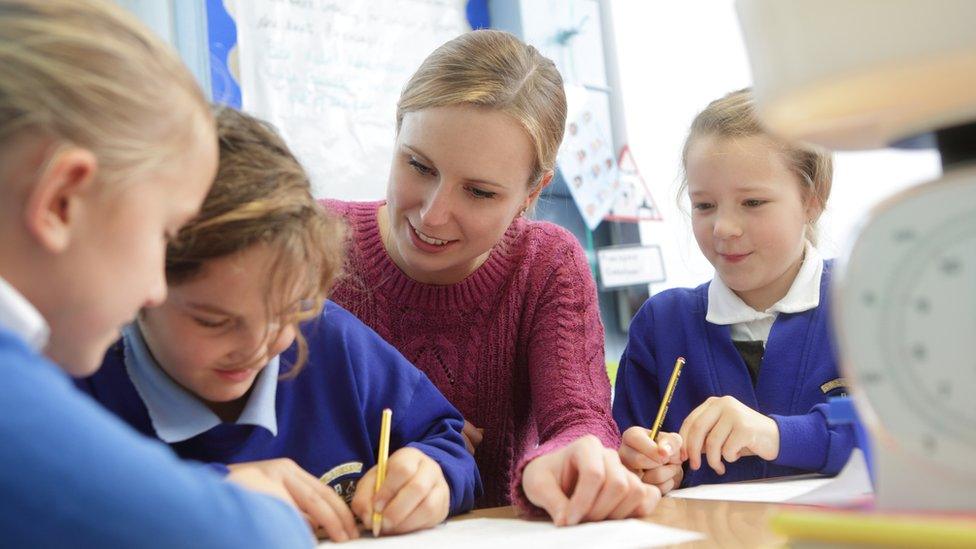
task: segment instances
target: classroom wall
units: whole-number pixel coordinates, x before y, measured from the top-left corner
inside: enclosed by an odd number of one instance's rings
[[[675,195],[681,176],[680,153],[690,121],[708,102],[726,93],[750,85],[751,75],[732,0],[687,0],[683,2],[649,2],[642,0],[609,0],[612,4],[623,97],[631,149],[665,219],[662,224],[644,223],[645,239],[664,233],[667,282],[650,286],[653,293],[669,287],[695,285],[712,278],[713,270],[699,251],[692,235],[688,218],[676,205]],[[828,258],[840,255],[853,236],[863,212],[886,197],[916,183],[933,178],[940,173],[938,155],[933,151],[884,150],[836,153],[834,186],[827,211],[821,221],[820,248]]]

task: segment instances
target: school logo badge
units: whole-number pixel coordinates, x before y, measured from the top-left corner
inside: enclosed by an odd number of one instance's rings
[[[837,378],[821,385],[820,388],[823,393],[828,396],[847,396],[847,382],[845,378]]]
[[[351,461],[343,463],[332,468],[320,477],[321,481],[331,486],[337,493],[341,497],[348,503],[352,501],[358,482],[363,470],[363,462]],[[343,478],[353,476],[350,478]]]

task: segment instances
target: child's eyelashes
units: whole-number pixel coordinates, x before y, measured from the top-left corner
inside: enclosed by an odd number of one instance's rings
[[[696,202],[692,204],[694,210],[702,212],[714,208],[714,204],[705,202]]]
[[[498,193],[483,190],[476,187],[468,187],[468,191],[474,198],[479,199],[491,199],[495,197]]]
[[[210,320],[199,317],[193,316],[192,318],[196,324],[202,327],[210,329],[215,329],[224,327],[228,325],[229,319],[224,318],[218,321]]]
[[[742,202],[743,205],[749,208],[753,208],[758,207],[768,202],[767,200],[757,199],[748,199]]]

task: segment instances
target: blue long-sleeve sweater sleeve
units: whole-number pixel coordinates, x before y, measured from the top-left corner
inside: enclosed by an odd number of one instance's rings
[[[462,436],[463,418],[425,375],[406,360],[402,354],[345,310],[330,302],[323,318],[323,328],[330,334],[322,351],[333,353],[333,361],[342,360],[353,370],[363,417],[366,421],[369,440],[378,443],[381,412],[385,408],[391,408],[394,412],[391,436],[391,451],[402,446],[410,446],[418,449],[438,463],[450,489],[450,515],[467,512],[473,507],[475,498],[482,494],[482,485],[473,456],[466,450]],[[334,355],[339,348],[346,357],[341,358]]]
[[[854,433],[850,425],[830,425],[827,421],[827,404],[816,404],[808,414],[794,415],[785,415],[771,414],[770,416],[777,424],[780,436],[780,447],[778,456],[772,464],[817,472],[825,474],[837,474],[846,463],[855,444]]]
[[[309,547],[314,543],[307,526],[297,513],[286,504],[271,497],[249,492],[224,481],[208,467],[179,461],[167,446],[141,436],[76,389],[60,369],[36,354],[7,332],[0,335],[0,435],[0,513],[0,537],[5,545],[28,547],[64,546],[79,547]]]

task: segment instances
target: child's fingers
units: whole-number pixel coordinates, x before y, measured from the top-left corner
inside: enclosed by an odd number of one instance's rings
[[[706,456],[706,460],[710,467],[719,475],[724,475],[725,471],[725,467],[722,461],[722,450],[725,443],[733,429],[733,422],[727,417],[723,416],[715,425],[711,430],[706,438],[705,444],[703,449]]]
[[[411,447],[404,447],[391,454],[387,463],[387,473],[380,488],[372,498],[372,504],[376,511],[384,513],[387,505],[403,488],[414,476],[424,460],[429,459],[420,451]]]
[[[654,468],[660,466],[660,463],[628,446],[622,445],[618,451],[621,463],[630,470],[637,471]]]
[[[721,410],[716,407],[708,406],[708,401],[706,401],[706,408],[690,422],[686,420],[679,433],[684,441],[683,449],[685,450],[690,467],[694,470],[698,470],[701,465],[701,456],[706,437],[718,420],[721,414]]]
[[[698,419],[706,410],[710,408],[711,401],[708,400],[691,411],[683,421],[678,433],[683,442],[681,449],[681,460],[685,461],[689,460],[691,456],[688,450],[689,444],[688,434],[693,425],[695,425]]]
[[[681,465],[674,465],[668,464],[652,469],[646,470],[643,475],[642,479],[646,484],[661,485],[681,471]]]
[[[724,460],[729,463],[734,463],[741,457],[748,455],[752,455],[752,452],[748,450],[747,446],[751,437],[740,429],[736,429],[729,436],[722,448],[722,455]]]
[[[285,486],[303,512],[309,516],[316,527],[323,529],[332,540],[339,541],[346,541],[359,536],[352,513],[342,500],[331,488],[305,472],[300,470],[300,474],[286,475],[283,480]]]
[[[371,529],[371,521],[373,506],[373,494],[377,467],[373,466],[367,472],[357,483],[355,494],[351,503],[351,507],[355,515],[359,517],[363,524],[367,529]]]
[[[636,426],[628,429],[623,433],[621,446],[619,451],[621,459],[626,466],[634,470],[652,468],[666,462],[666,458],[662,460],[659,445],[650,439],[649,430]]]
[[[400,528],[400,523],[410,515],[425,499],[434,488],[438,481],[443,479],[443,475],[438,464],[430,459],[420,460],[415,470],[411,473],[409,466],[397,471],[387,470],[397,477],[397,483],[390,485],[397,488],[395,494],[382,509],[383,517],[382,532],[395,532]]]
[[[446,519],[450,507],[449,490],[446,481],[440,480],[420,503],[403,519],[397,524],[388,530],[384,527],[384,533],[403,534],[435,526]]]
[[[481,442],[483,438],[483,429],[478,428],[471,423],[465,420],[463,427],[463,432],[469,439],[476,448]]]
[[[659,432],[656,443],[666,462],[680,462],[680,453],[683,443],[681,436],[677,433],[663,432]]]

